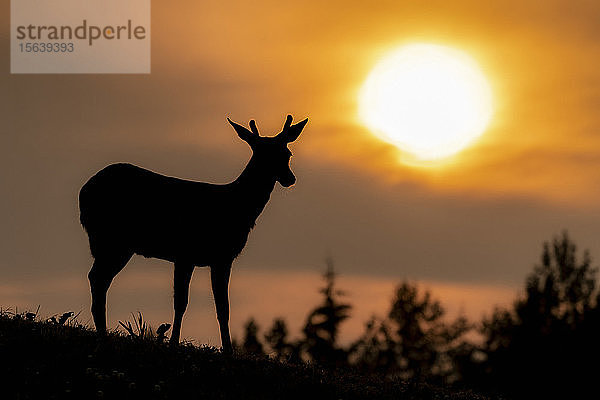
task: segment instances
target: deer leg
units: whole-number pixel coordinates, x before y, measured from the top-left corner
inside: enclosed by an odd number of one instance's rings
[[[90,285],[92,300],[91,310],[97,333],[103,337],[106,333],[106,298],[108,289],[113,279],[124,267],[132,256],[132,253],[120,256],[100,256],[96,258],[88,275]]]
[[[187,307],[189,294],[189,287],[194,267],[193,265],[177,263],[175,263],[174,276],[174,309],[175,313],[172,334],[170,340],[170,344],[178,344],[180,336],[181,326],[183,316]]]
[[[230,337],[229,326],[229,297],[228,290],[231,267],[231,264],[222,264],[215,266],[211,266],[211,280],[214,299],[217,313],[217,317],[220,329],[221,341],[224,353],[231,354],[233,350]]]

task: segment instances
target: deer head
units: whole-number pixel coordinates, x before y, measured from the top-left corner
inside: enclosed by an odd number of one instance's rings
[[[261,175],[272,177],[284,187],[288,187],[294,184],[296,179],[290,168],[289,162],[292,154],[287,145],[297,139],[308,121],[308,118],[296,124],[292,124],[292,116],[288,115],[281,132],[273,137],[261,137],[254,119],[249,122],[250,130],[232,121],[228,117],[228,122],[232,125],[240,138],[249,144],[253,152],[252,159],[254,167],[258,169]]]

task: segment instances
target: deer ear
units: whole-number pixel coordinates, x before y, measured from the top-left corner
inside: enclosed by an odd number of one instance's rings
[[[251,145],[253,144],[258,135],[254,133],[246,128],[232,121],[228,118],[227,119],[228,121],[234,129],[240,138],[246,142]]]
[[[280,134],[285,142],[288,143],[294,142],[298,138],[308,121],[308,118],[307,118],[297,124],[291,125]]]
[[[285,143],[289,143],[295,141],[299,136],[308,121],[308,118],[296,124],[291,125],[292,120],[292,116],[288,115],[282,131],[277,137],[284,141]]]

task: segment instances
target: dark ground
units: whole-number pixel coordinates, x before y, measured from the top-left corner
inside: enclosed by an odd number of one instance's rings
[[[174,398],[209,399],[413,399],[483,400],[489,398],[471,392],[362,375],[346,370],[326,370],[313,365],[284,363],[264,358],[255,358],[244,355],[225,356],[214,348],[198,347],[189,344],[172,347],[152,339],[141,339],[112,333],[105,341],[98,341],[94,331],[70,321],[64,325],[54,322],[39,322],[37,317],[16,316],[0,312],[0,399],[120,399],[170,399]]]

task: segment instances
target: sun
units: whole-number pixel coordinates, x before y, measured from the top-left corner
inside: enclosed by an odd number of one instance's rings
[[[465,53],[453,48],[432,44],[411,44],[400,47],[386,56],[373,68],[360,91],[359,100],[359,116],[368,128],[380,138],[395,145],[418,161],[440,160],[458,153],[486,131],[493,113],[492,92],[489,83],[475,60]]]

